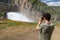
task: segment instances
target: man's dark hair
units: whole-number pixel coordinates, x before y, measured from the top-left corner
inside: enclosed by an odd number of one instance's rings
[[[48,13],[44,13],[43,15],[43,19],[44,18],[49,21],[50,21],[51,17],[52,16]]]

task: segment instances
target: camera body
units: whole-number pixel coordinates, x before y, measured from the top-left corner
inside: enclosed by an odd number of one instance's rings
[[[42,15],[41,20],[44,20],[43,16]]]

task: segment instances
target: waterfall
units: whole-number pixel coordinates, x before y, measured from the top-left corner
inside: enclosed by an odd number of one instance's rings
[[[8,12],[7,14],[7,18],[11,20],[19,21],[28,22],[34,22],[28,18],[27,17],[27,16],[22,13],[18,12]]]

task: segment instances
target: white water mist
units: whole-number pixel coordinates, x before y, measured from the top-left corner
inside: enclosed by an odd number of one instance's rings
[[[18,12],[8,12],[7,14],[7,18],[11,20],[19,21],[28,22],[34,22],[28,18],[27,17],[27,16],[22,13]]]

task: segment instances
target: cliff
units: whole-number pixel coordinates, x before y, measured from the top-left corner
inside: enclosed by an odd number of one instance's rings
[[[41,12],[50,12],[52,11],[49,6],[48,6],[44,3],[40,2],[42,1],[36,0],[0,0],[0,11],[1,9],[0,13],[3,12],[20,12],[24,14],[30,19],[35,20],[33,21],[37,21],[40,16],[41,16]],[[49,11],[49,10],[50,10],[51,11]]]

